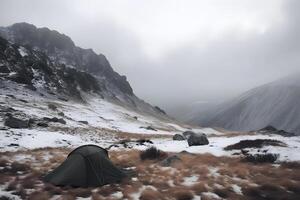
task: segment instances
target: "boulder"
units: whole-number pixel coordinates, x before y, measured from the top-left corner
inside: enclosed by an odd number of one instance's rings
[[[185,131],[184,133],[183,131],[183,136],[188,139],[191,135],[195,135],[196,133],[192,131]]]
[[[210,144],[209,143],[209,142],[205,134],[192,134],[188,139],[188,145],[191,146],[206,145]]]
[[[27,119],[21,119],[14,117],[11,115],[5,120],[4,125],[9,127],[12,128],[28,128],[29,126],[29,120]]]
[[[88,125],[89,124],[88,121],[77,121],[83,124]]]
[[[141,126],[140,128],[142,128],[148,130],[157,131],[154,127],[150,126],[145,127]]]
[[[57,121],[57,122],[62,124],[66,124],[66,122],[63,118],[59,118]]]
[[[54,118],[43,117],[44,122],[45,121],[58,123],[65,124],[66,124],[66,121],[62,118],[52,117]]]
[[[177,134],[176,134],[173,136],[173,140],[176,140],[181,141],[186,139],[183,135]]]

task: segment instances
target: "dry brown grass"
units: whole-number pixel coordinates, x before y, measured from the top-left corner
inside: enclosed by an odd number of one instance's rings
[[[13,192],[18,195],[23,199],[37,199],[50,198],[56,195],[60,195],[60,199],[75,199],[75,197],[90,197],[95,200],[108,199],[112,200],[117,199],[111,195],[118,191],[124,195],[121,199],[127,198],[131,200],[133,194],[139,192],[141,195],[141,199],[191,199],[196,195],[200,195],[204,200],[212,197],[203,195],[206,192],[212,192],[223,198],[230,199],[261,199],[264,197],[271,199],[299,199],[300,172],[299,163],[283,163],[280,167],[269,164],[254,165],[254,164],[241,162],[238,158],[218,157],[208,154],[201,154],[197,155],[193,154],[183,153],[176,154],[182,160],[169,167],[162,167],[159,160],[151,160],[141,161],[139,156],[140,152],[136,150],[121,151],[110,151],[109,155],[113,163],[121,167],[132,167],[136,173],[132,179],[127,179],[119,184],[109,185],[98,188],[78,188],[58,187],[41,182],[41,177],[61,163],[72,149],[56,148],[46,148],[29,151],[24,151],[0,153],[1,158],[0,163],[1,168],[0,181],[8,185],[6,190]],[[243,196],[236,194],[232,189],[232,184],[236,184],[242,187]],[[199,178],[188,186],[183,184],[186,177],[191,177],[196,176]],[[30,159],[16,161],[11,159],[18,155],[26,156]]]
[[[204,192],[207,192],[208,191],[206,186],[204,182],[200,182],[192,186],[192,190],[196,193],[195,194],[199,195]]]
[[[162,195],[157,191],[152,189],[147,188],[149,189],[145,189],[142,193],[140,197],[140,200],[149,200],[162,199]]]
[[[173,192],[175,193],[173,193],[176,200],[192,200],[194,196],[192,192],[190,190],[186,189],[178,189]]]
[[[48,200],[50,198],[50,194],[49,196],[48,192],[44,191],[37,191],[32,193],[31,193],[28,198],[28,199],[33,200]]]

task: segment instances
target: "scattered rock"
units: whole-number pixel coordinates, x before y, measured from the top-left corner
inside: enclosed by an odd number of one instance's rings
[[[37,122],[37,126],[44,127],[48,127],[49,125],[47,123],[43,122],[39,122],[38,124]]]
[[[63,101],[68,102],[69,100],[63,97],[58,97],[58,99]]]
[[[153,142],[151,140],[147,139],[139,139],[135,141],[140,145],[145,145],[145,143],[153,144]]]
[[[113,147],[119,147],[130,148],[130,149],[134,147],[132,146],[138,145],[142,145],[153,144],[153,142],[152,141],[148,139],[143,139],[133,140],[123,139],[125,140],[121,140],[118,142],[109,146],[107,149],[108,150]]]
[[[12,143],[7,146],[9,147],[18,147],[19,145],[20,144]]]
[[[64,117],[66,115],[62,112],[59,112],[58,115]]]
[[[176,134],[173,136],[173,140],[176,140],[181,141],[186,139],[183,135],[177,134]]]
[[[210,144],[209,143],[209,142],[205,134],[195,134],[191,135],[188,139],[188,145],[191,146],[206,145]]]
[[[151,126],[144,127],[142,126],[139,128],[147,129],[145,130],[149,130],[158,131],[156,129]]]
[[[4,125],[9,127],[12,128],[28,128],[29,126],[29,120],[27,119],[21,119],[14,117],[11,115],[5,120]]]
[[[57,106],[53,104],[48,104],[48,108],[52,110],[57,110]]]
[[[23,99],[20,99],[18,100],[24,103],[28,103],[28,101]]]
[[[77,121],[86,125],[90,124],[88,122],[88,121]]]
[[[248,155],[249,151],[250,150],[247,150],[241,149],[241,153],[244,155]]]
[[[169,167],[167,166],[171,166],[174,162],[179,161],[180,161],[182,160],[178,157],[180,156],[174,155],[168,157],[167,158],[162,161],[161,160],[161,165],[164,166]]]
[[[44,121],[53,122],[57,123],[66,124],[66,121],[62,118],[53,117],[53,118],[44,117],[43,119]]]
[[[6,127],[0,126],[0,130],[8,130],[8,128]]]

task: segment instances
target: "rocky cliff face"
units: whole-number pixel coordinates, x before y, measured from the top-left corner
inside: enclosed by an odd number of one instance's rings
[[[77,47],[69,37],[56,31],[52,31],[47,28],[38,28],[33,25],[25,23],[18,23],[11,26],[2,28],[0,30],[0,36],[12,42],[20,45],[33,47],[33,49],[38,50],[44,53],[49,57],[52,62],[57,63],[64,64],[68,67],[75,68],[86,72],[91,73],[103,79],[107,79],[107,82],[103,81],[104,84],[111,87],[114,87],[122,92],[129,95],[133,95],[133,91],[130,85],[127,81],[125,76],[121,76],[113,70],[105,56],[101,54],[98,55],[90,49],[84,49]]]
[[[84,49],[77,47],[69,37],[56,31],[50,30],[47,28],[38,28],[33,25],[26,23],[18,23],[11,26],[5,27],[0,27],[1,47],[1,59],[0,63],[1,67],[0,71],[2,80],[10,80],[21,84],[25,84],[33,90],[40,89],[44,89],[50,93],[58,93],[81,99],[81,92],[93,92],[99,94],[100,97],[105,98],[141,111],[161,115],[165,115],[162,111],[141,100],[135,96],[132,89],[125,76],[122,76],[115,72],[104,55],[95,53],[92,49]]]

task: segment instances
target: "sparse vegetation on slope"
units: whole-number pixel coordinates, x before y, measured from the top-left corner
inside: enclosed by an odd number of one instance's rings
[[[93,199],[146,199],[192,199],[196,197],[201,197],[201,199],[214,199],[218,198],[235,199],[299,199],[300,172],[299,163],[285,163],[275,166],[268,163],[257,165],[251,163],[243,162],[239,158],[218,157],[208,154],[198,154],[180,153],[176,154],[181,160],[168,167],[162,167],[160,160],[146,160],[142,161],[140,158],[140,151],[134,150],[122,151],[110,151],[110,158],[117,166],[132,169],[137,173],[131,179],[127,179],[119,184],[108,185],[98,188],[81,188],[59,187],[43,183],[40,178],[61,163],[69,153],[70,149],[56,148],[46,148],[29,151],[24,151],[0,153],[1,157],[0,182],[1,185],[9,184],[3,189],[7,192],[17,195],[24,199],[28,198],[33,199],[37,199],[50,198],[55,196],[64,199],[75,199],[75,197],[90,197]]]

